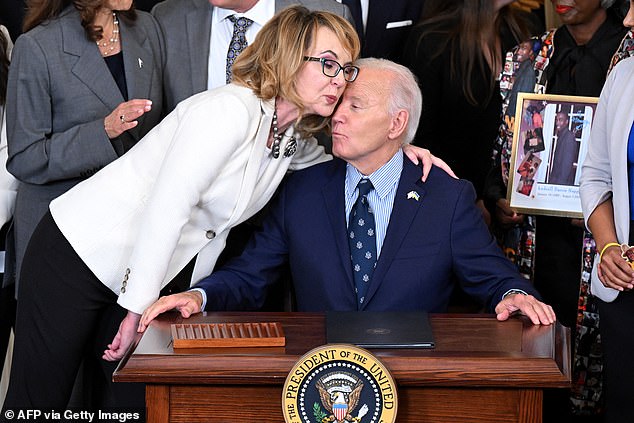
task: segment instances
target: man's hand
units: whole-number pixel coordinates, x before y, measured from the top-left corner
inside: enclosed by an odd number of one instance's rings
[[[422,182],[426,181],[428,175],[433,165],[434,165],[442,169],[451,176],[457,179],[457,177],[449,166],[441,159],[432,155],[429,150],[408,144],[403,146],[403,150],[406,155],[414,164],[422,163],[423,171]]]
[[[531,295],[518,294],[509,295],[499,302],[495,309],[497,315],[497,319],[501,321],[507,320],[511,315],[518,312],[526,316],[536,325],[542,324],[547,325],[553,324],[556,320],[556,317],[552,307],[538,300]]]
[[[162,297],[146,309],[141,317],[137,327],[138,332],[143,332],[154,318],[160,314],[173,309],[179,310],[183,318],[188,318],[192,315],[201,311],[203,298],[200,292],[193,290]]]
[[[103,359],[107,361],[117,361],[121,359],[133,341],[136,335],[136,328],[141,316],[135,312],[128,311],[127,315],[122,321],[118,330],[111,344],[108,345],[108,349],[104,351]]]

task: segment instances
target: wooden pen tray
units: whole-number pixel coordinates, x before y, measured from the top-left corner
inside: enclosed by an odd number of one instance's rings
[[[255,323],[218,323],[196,324],[171,324],[171,332],[175,348],[198,348],[221,347],[277,347],[285,345],[285,337],[281,322],[257,322]]]

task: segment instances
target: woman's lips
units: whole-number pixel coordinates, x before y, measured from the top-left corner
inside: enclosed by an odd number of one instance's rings
[[[555,9],[557,14],[561,14],[560,15],[564,14],[568,12],[573,8],[572,6],[562,5],[557,5]]]

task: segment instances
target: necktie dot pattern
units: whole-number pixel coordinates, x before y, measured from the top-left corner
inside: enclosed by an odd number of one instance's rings
[[[245,17],[236,17],[235,15],[231,15],[227,18],[234,24],[232,38],[230,42],[227,54],[226,69],[226,83],[230,83],[232,76],[232,65],[237,57],[248,45],[245,34],[247,30],[253,21]]]
[[[368,287],[376,264],[377,254],[375,227],[375,221],[373,213],[369,205],[367,197],[368,193],[374,188],[369,179],[361,179],[357,186],[359,190],[359,195],[350,212],[348,228],[348,237],[350,248],[354,282],[357,299],[357,307],[360,309],[364,302]]]

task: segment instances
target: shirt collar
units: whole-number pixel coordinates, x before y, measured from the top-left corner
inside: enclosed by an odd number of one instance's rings
[[[221,22],[232,15],[248,17],[250,19],[261,27],[275,14],[275,0],[259,0],[252,8],[244,13],[237,13],[231,9],[215,8],[216,14],[215,12],[216,22]]]
[[[381,199],[385,198],[399,181],[403,167],[403,156],[402,149],[399,149],[393,157],[386,163],[367,177],[372,184],[377,194]],[[345,192],[346,197],[352,198],[356,191],[356,188],[360,180],[365,177],[358,169],[348,163],[346,167]]]

